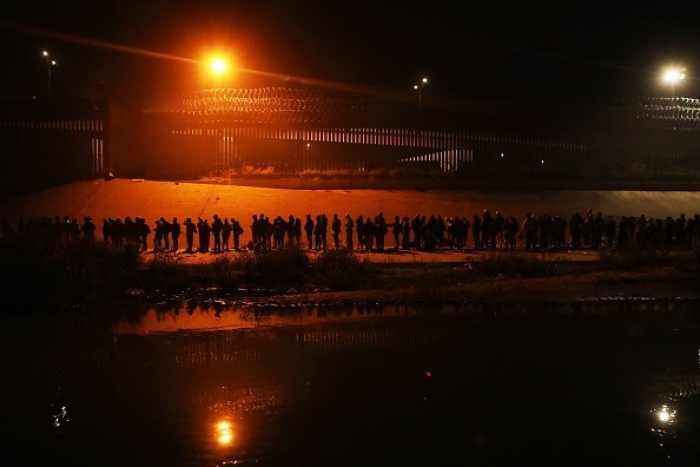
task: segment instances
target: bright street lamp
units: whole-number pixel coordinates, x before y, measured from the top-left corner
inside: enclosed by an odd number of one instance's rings
[[[218,86],[217,88],[218,82],[217,77],[226,71],[227,66],[225,61],[221,59],[215,59],[211,61],[211,70],[214,75],[215,98],[217,98],[218,90]]]
[[[48,98],[52,98],[52,83],[51,68],[57,64],[56,61],[51,59],[48,51],[43,51],[42,54],[45,58],[47,64],[48,82]]]
[[[424,77],[419,84],[415,85],[414,84],[414,89],[418,91],[419,101],[419,110],[422,110],[422,97],[423,89],[428,82],[428,79]]]
[[[684,80],[686,76],[685,74],[686,68],[684,67],[675,67],[666,69],[663,74],[663,79],[664,83],[671,85],[672,89],[672,97],[675,97],[675,86],[683,80]]]

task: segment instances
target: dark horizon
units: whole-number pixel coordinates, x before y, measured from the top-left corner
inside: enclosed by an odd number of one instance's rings
[[[182,1],[152,1],[135,5],[111,4],[70,0],[51,3],[50,7],[36,1],[2,7],[0,19],[1,55],[5,71],[0,86],[0,98],[40,98],[47,93],[47,64],[40,52],[47,49],[58,63],[52,70],[51,86],[54,97],[85,95],[104,83],[112,93],[133,99],[219,86],[240,88],[283,84],[286,77],[416,94],[412,87],[423,77],[429,78],[424,95],[438,99],[498,99],[503,101],[592,102],[618,97],[637,96],[697,96],[697,82],[693,69],[700,60],[695,46],[700,36],[693,24],[700,7],[688,4],[660,9],[640,6],[600,10],[590,6],[563,5],[525,6],[482,4],[467,7],[437,4],[384,2],[378,5],[344,7],[306,0],[289,7],[271,2],[228,2],[209,0],[193,5]],[[235,56],[237,67],[249,71],[214,80],[198,62],[214,49]],[[660,82],[661,69],[668,63],[687,67],[687,79],[672,90]]]

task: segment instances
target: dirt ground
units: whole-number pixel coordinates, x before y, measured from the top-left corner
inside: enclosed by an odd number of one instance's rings
[[[0,203],[0,220],[15,225],[21,217],[66,216],[82,220],[83,216],[91,216],[99,228],[104,218],[144,217],[151,227],[158,217],[177,217],[182,222],[186,217],[211,219],[212,215],[238,219],[246,230],[241,239],[243,244],[249,240],[251,215],[258,214],[287,217],[291,214],[304,220],[305,214],[340,214],[375,216],[380,210],[389,221],[395,216],[435,215],[472,217],[486,209],[522,220],[527,213],[558,215],[568,218],[576,211],[584,212],[589,209],[617,218],[621,216],[676,217],[681,213],[691,216],[700,211],[700,192],[654,191],[526,191],[382,190],[316,190],[301,186],[297,189],[283,189],[204,183],[179,183],[121,179],[78,182]],[[629,272],[591,270],[583,274],[538,278],[499,277],[472,279],[441,285],[439,293],[454,300],[484,301],[513,300],[524,302],[535,300],[572,300],[598,298],[695,298],[697,285],[677,272],[658,267]],[[489,252],[443,251],[433,252],[358,252],[359,256],[373,262],[405,264],[454,263],[456,269]],[[420,284],[408,284],[406,288],[382,291],[319,292],[312,296],[276,297],[281,303],[287,300],[375,300],[392,301],[416,297],[425,292]],[[544,261],[592,262],[600,258],[600,252],[583,250],[528,254]],[[181,251],[177,258],[186,263],[209,261],[221,255],[185,254]],[[506,255],[523,254],[519,252],[499,252]],[[146,253],[145,258],[152,258],[154,253]]]
[[[517,191],[495,190],[488,191],[426,190],[317,190],[305,188],[301,181],[298,189],[279,189],[221,184],[164,182],[124,179],[100,180],[78,182],[0,203],[0,220],[16,225],[20,217],[67,216],[82,221],[83,216],[91,216],[99,229],[104,218],[143,217],[152,227],[158,217],[177,218],[181,223],[186,217],[211,219],[214,214],[239,220],[246,230],[241,239],[243,243],[249,241],[251,216],[262,213],[271,218],[281,215],[285,220],[290,214],[303,220],[306,214],[318,215],[324,213],[330,217],[336,213],[342,218],[347,214],[373,217],[380,211],[390,223],[395,216],[440,215],[444,217],[465,216],[469,219],[487,209],[522,221],[527,213],[559,215],[569,219],[576,210],[584,214],[589,208],[617,218],[621,216],[678,217],[682,212],[691,217],[700,211],[700,192],[682,191]]]
[[[691,216],[700,211],[700,192],[656,191],[517,191],[409,190],[345,189],[341,190],[313,189],[314,181],[299,181],[297,189],[285,189],[231,185],[227,183],[165,182],[136,179],[115,179],[108,181],[100,179],[70,184],[0,203],[0,220],[15,226],[20,218],[66,216],[82,221],[84,216],[92,217],[99,231],[103,219],[141,216],[153,227],[156,219],[177,217],[182,224],[186,217],[211,219],[214,214],[239,220],[246,231],[241,237],[241,246],[250,241],[250,225],[253,214],[264,214],[272,218],[280,215],[286,219],[290,214],[303,220],[307,214],[317,215],[324,213],[329,217],[336,213],[342,218],[349,213],[354,219],[359,215],[374,217],[380,211],[390,223],[394,216],[440,215],[444,217],[465,216],[469,219],[487,209],[494,213],[499,210],[504,216],[514,215],[521,223],[527,213],[560,215],[568,219],[576,211],[583,213],[589,209],[617,218],[621,216],[676,217],[681,213]],[[460,262],[484,254],[467,251],[412,252],[358,253],[361,257],[377,262]],[[545,260],[591,261],[600,257],[596,251],[561,251],[556,253],[539,253],[538,257]],[[207,261],[219,256],[198,254],[188,255],[179,254],[183,262]],[[389,235],[386,246],[393,246]]]

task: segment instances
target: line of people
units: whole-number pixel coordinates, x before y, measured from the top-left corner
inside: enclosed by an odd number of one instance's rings
[[[307,214],[305,220],[290,214],[286,219],[279,215],[272,219],[264,213],[251,215],[250,240],[244,245],[248,250],[281,249],[291,245],[318,251],[330,248],[369,251],[399,250],[472,249],[477,250],[500,249],[516,249],[519,245],[526,250],[594,249],[604,247],[622,247],[635,244],[644,247],[663,248],[673,246],[691,247],[700,241],[700,215],[659,218],[624,216],[618,219],[589,210],[583,215],[576,211],[568,220],[561,216],[527,214],[521,224],[513,215],[505,217],[498,210],[493,214],[487,209],[469,219],[465,216],[443,217],[439,215],[409,217],[396,215],[389,222],[380,211],[376,216],[360,215],[354,218],[347,213],[342,220],[336,213],[330,218],[323,214],[314,216]],[[152,233],[152,251],[180,252],[180,236],[185,235],[184,253],[211,253],[241,250],[241,237],[246,231],[239,220],[214,214],[210,220],[198,217],[195,223],[189,216],[181,225],[177,217],[157,219],[152,229],[143,217],[103,218],[101,232],[104,243],[120,245],[128,241],[138,243],[142,252],[150,250],[149,239]],[[81,223],[66,216],[44,217],[29,220],[30,225],[40,225],[63,238],[95,240],[97,228],[90,217],[85,217]],[[20,219],[18,231],[25,230],[24,220]]]

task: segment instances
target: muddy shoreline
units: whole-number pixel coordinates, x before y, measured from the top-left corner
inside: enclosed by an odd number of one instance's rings
[[[584,309],[618,308],[626,304],[663,309],[670,303],[681,305],[700,303],[700,281],[691,275],[664,267],[647,267],[632,271],[602,271],[592,264],[567,265],[569,271],[548,277],[507,277],[503,275],[453,274],[455,270],[464,269],[464,265],[443,265],[443,271],[427,264],[422,272],[398,273],[398,269],[416,268],[414,266],[400,265],[382,266],[398,276],[387,287],[336,291],[319,289],[307,290],[290,289],[282,292],[263,288],[241,288],[234,290],[223,288],[193,289],[184,291],[138,291],[134,298],[144,298],[153,306],[167,309],[200,307],[217,310],[236,308],[292,310],[308,307],[336,308],[363,307],[369,309],[407,305],[420,309],[434,309],[442,307],[474,311],[497,308],[507,309],[520,307],[524,311],[540,308],[558,308],[563,310],[580,311]]]

